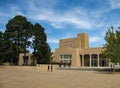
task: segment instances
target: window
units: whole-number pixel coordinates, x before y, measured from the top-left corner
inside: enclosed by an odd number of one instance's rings
[[[60,58],[61,59],[66,59],[70,60],[72,57],[72,55],[70,54],[66,54],[62,55],[61,53]]]
[[[98,59],[97,54],[92,54],[92,59],[97,59],[97,57]]]

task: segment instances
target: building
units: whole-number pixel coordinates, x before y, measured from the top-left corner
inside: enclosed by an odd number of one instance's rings
[[[19,65],[35,65],[36,64],[36,60],[34,60],[31,58],[32,54],[30,53],[26,53],[26,57],[24,54],[25,53],[20,53],[19,56]]]
[[[77,67],[109,67],[110,65],[110,61],[104,57],[103,56],[101,53],[102,50],[103,52],[103,48],[102,47],[90,48],[89,45],[89,39],[88,35],[84,33],[79,33],[81,34],[78,34],[76,38],[72,38],[62,39],[59,41],[59,48],[56,49],[54,54],[55,62],[60,63],[60,67],[70,67],[68,66]]]

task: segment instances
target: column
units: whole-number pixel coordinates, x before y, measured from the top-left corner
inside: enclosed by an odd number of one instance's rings
[[[89,54],[90,60],[90,64],[89,62],[91,68],[91,54]]]
[[[84,55],[82,53],[82,67],[84,67]]]
[[[99,54],[97,54],[97,67],[99,67]]]

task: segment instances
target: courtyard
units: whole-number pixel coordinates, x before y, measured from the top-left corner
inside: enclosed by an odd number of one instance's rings
[[[0,88],[119,88],[120,86],[120,74],[119,72],[114,74],[105,72],[94,71],[74,70],[59,70],[47,71],[47,69],[42,71],[38,69],[35,67],[30,66],[32,67],[15,66],[17,67],[11,66],[0,66]]]

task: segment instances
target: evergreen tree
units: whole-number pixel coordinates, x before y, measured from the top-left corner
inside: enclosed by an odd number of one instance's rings
[[[12,61],[12,47],[11,49],[12,45],[12,44],[10,40],[9,39],[9,34],[5,32],[5,33],[0,32],[0,47],[1,45],[0,52],[0,60],[1,58],[0,62],[2,59],[2,64],[3,62],[7,62],[11,63]]]
[[[33,54],[37,61],[37,63],[49,63],[50,59],[50,51],[51,53],[50,48],[47,42],[47,37],[44,31],[44,29],[40,24],[36,23],[34,26],[33,31],[33,50],[34,48]]]
[[[10,39],[9,40],[10,36],[9,33],[5,32],[4,31],[3,38],[4,39],[3,42],[4,46],[3,47],[4,55],[3,53],[4,57],[4,62],[7,62],[12,63],[13,59],[12,61],[13,56],[12,52],[13,53],[12,47],[12,43]]]
[[[27,65],[27,64],[28,61],[26,61],[28,58],[26,55],[27,52],[30,52],[27,50],[28,46],[29,48],[32,42],[32,46],[34,50],[33,55],[32,57],[33,61],[37,60],[37,63],[46,63],[50,61],[50,48],[47,42],[47,37],[44,31],[44,29],[41,25],[37,23],[33,26],[29,21],[27,21],[26,17],[20,16],[22,15],[18,15],[14,17],[15,18],[10,19],[6,25],[6,29],[4,33],[0,32],[0,46],[3,46],[1,47],[0,48],[0,63],[7,62],[15,64],[13,65],[18,65],[19,59],[19,53],[24,53],[24,58],[23,56],[24,63],[22,64]]]
[[[0,30],[0,47],[1,45],[0,50],[0,64],[4,63],[3,62],[3,52],[2,54],[3,50],[2,52],[3,48],[2,49],[3,44],[3,34]]]
[[[13,46],[12,47],[14,51],[14,53],[13,51],[15,58],[14,56],[13,64],[16,65],[18,64],[19,58],[19,53],[24,52],[26,56],[27,49],[26,51],[26,49],[27,47],[25,46],[29,45],[28,40],[30,37],[30,36],[29,32],[30,34],[29,29],[31,32],[32,26],[33,25],[29,22],[28,22],[26,18],[20,15],[18,15],[13,18],[14,19],[9,20],[9,21],[6,26],[7,30],[5,31],[8,32],[10,35],[10,39],[12,42]]]
[[[28,65],[27,59],[29,58],[26,56],[27,51],[28,52],[30,52],[26,49],[29,48],[30,44],[31,46],[31,41],[30,40],[32,36],[32,33],[33,25],[29,22],[26,23],[26,27],[21,33],[21,44],[23,48],[23,51],[20,51],[24,53],[24,57],[23,58],[24,62],[23,65]]]

